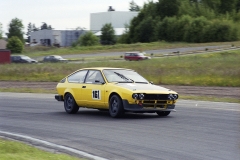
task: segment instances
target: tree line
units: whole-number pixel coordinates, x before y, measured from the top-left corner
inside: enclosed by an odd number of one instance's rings
[[[239,40],[239,33],[240,11],[240,0],[158,0],[158,2],[149,1],[149,2],[144,4],[137,17],[133,18],[128,28],[124,34],[120,39],[120,43],[129,43],[144,42],[163,41],[161,40],[172,42],[176,41],[191,42],[209,42],[232,41]]]

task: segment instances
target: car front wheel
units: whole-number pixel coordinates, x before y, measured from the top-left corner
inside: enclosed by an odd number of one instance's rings
[[[169,115],[171,111],[160,111],[156,112],[159,116],[168,116]]]
[[[110,98],[109,105],[109,110],[110,116],[115,118],[116,117],[120,117],[124,112],[123,107],[122,100],[119,96],[115,95],[114,95]]]
[[[66,112],[70,114],[74,114],[78,112],[79,108],[79,107],[76,103],[73,96],[69,93],[65,95],[64,100],[64,107]]]

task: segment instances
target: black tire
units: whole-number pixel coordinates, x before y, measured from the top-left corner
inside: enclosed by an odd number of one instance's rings
[[[79,107],[76,103],[73,96],[69,93],[67,93],[64,98],[64,107],[66,112],[70,114],[74,114],[78,112],[79,108]]]
[[[123,105],[122,100],[119,96],[115,95],[111,96],[109,103],[109,110],[110,116],[114,118],[119,117],[124,113]]]
[[[168,116],[169,115],[171,111],[160,111],[156,112],[159,116]]]

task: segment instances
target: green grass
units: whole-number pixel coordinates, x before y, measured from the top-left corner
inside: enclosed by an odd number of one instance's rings
[[[6,140],[0,138],[0,154],[1,160],[54,160],[84,160],[79,158],[74,157],[64,154],[59,154],[47,152],[25,144],[20,142]]]
[[[67,75],[78,69],[86,67],[121,67],[134,69],[150,81],[152,81],[156,84],[184,85],[201,86],[223,86],[240,87],[240,49],[235,51],[226,51],[219,53],[211,53],[194,55],[186,56],[170,57],[158,58],[154,58],[150,60],[133,62],[134,61],[102,61],[87,63],[81,63],[77,64],[73,63],[61,64],[57,63],[51,64],[52,63],[34,65],[28,64],[6,64],[0,66],[0,80],[25,81],[42,81],[57,82]]]
[[[231,98],[221,97],[222,98],[211,96],[195,96],[185,95],[181,95],[180,100],[182,99],[186,100],[190,100],[205,101],[220,102],[236,103],[240,103],[240,99],[235,98]]]
[[[57,91],[55,90],[48,89],[50,90],[39,88],[13,88],[9,87],[11,88],[0,88],[0,92],[9,92],[24,93],[46,93],[57,94]]]
[[[35,57],[50,55],[60,55],[77,54],[98,53],[107,52],[124,51],[122,52],[131,51],[141,51],[150,50],[165,49],[183,47],[189,47],[210,46],[223,45],[236,46],[240,46],[240,41],[232,42],[202,43],[188,43],[180,42],[170,43],[163,41],[159,42],[145,43],[125,44],[120,44],[103,46],[99,45],[100,46],[82,47],[74,47],[76,48],[68,47],[64,48],[46,47],[40,46],[30,47],[26,47],[23,54],[27,55],[34,58]]]

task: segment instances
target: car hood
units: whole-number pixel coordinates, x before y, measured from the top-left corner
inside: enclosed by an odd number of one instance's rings
[[[117,86],[131,90],[135,92],[140,92],[144,93],[146,92],[157,93],[161,92],[164,93],[175,92],[171,90],[163,87],[151,84],[135,83],[117,83],[114,85],[118,85]]]

